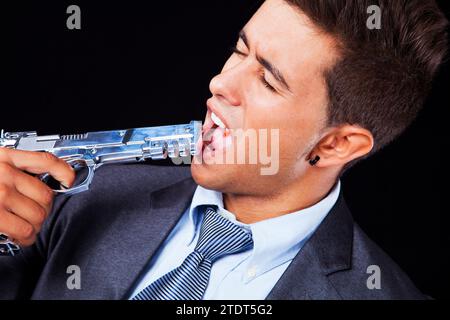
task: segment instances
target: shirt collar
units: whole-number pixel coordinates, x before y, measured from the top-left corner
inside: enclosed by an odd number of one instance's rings
[[[189,212],[189,225],[191,237],[188,244],[192,243],[196,236],[196,234],[199,230],[200,219],[199,210],[199,206],[209,205],[216,206],[219,208],[223,207],[223,200],[222,193],[204,188],[200,186],[198,186],[193,196],[190,207]]]
[[[340,181],[338,181],[326,197],[317,203],[307,208],[277,217],[246,225],[237,221],[235,215],[227,210],[223,206],[223,197],[221,192],[211,190],[198,186],[194,194],[189,211],[189,226],[192,236],[189,242],[190,244],[194,240],[199,229],[200,216],[198,210],[199,206],[206,205],[212,205],[218,207],[218,213],[239,225],[251,230],[253,236],[254,246],[248,261],[248,268],[253,270],[244,276],[244,281],[248,282],[254,278],[284,263],[293,259],[298,252],[320,224],[337,201],[340,191]]]

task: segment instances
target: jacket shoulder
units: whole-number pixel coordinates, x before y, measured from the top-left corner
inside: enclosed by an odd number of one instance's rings
[[[109,191],[112,188],[117,188],[123,191],[127,189],[133,189],[137,187],[141,187],[148,191],[160,189],[187,178],[191,177],[190,167],[182,166],[162,166],[143,163],[140,164],[105,165],[99,168],[96,172],[89,191],[91,193],[100,192],[107,188]]]
[[[106,212],[109,220],[116,215],[120,215],[130,211],[140,212],[149,210],[150,204],[150,196],[153,192],[181,182],[191,178],[190,167],[180,166],[164,166],[144,164],[123,164],[119,165],[111,164],[100,167],[96,172],[88,191],[70,196],[60,196],[56,197],[51,215],[44,225],[50,229],[57,225],[62,226],[69,225],[75,221],[85,223],[88,218],[92,224],[98,225],[107,222],[101,221]],[[83,179],[83,172],[77,178],[78,182]]]
[[[392,300],[405,299],[407,300],[426,299],[426,296],[419,291],[407,275],[377,244],[372,241],[356,223],[354,223],[351,269],[338,272],[329,276],[332,283],[343,299],[371,299]]]

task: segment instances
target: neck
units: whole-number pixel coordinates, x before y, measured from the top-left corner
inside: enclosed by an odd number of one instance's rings
[[[321,200],[326,197],[336,182],[336,176],[332,175],[318,178],[317,174],[312,174],[300,181],[286,186],[280,191],[275,194],[263,195],[247,195],[228,193],[223,194],[224,207],[235,215],[238,221],[249,224],[277,217],[307,208],[317,203]]]

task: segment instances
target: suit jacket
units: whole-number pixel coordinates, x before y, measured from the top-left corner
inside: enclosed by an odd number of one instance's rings
[[[145,164],[107,165],[98,170],[89,191],[73,196],[57,196],[51,215],[44,225],[35,245],[23,249],[22,253],[13,257],[0,257],[0,299],[127,299],[149,260],[153,256],[189,205],[197,185],[190,176],[190,167],[164,167]],[[390,258],[366,236],[353,220],[341,193],[337,202],[325,219],[294,259],[268,296],[267,299],[424,299],[423,295],[418,291],[410,280]],[[376,265],[380,268],[381,289],[368,289],[367,282],[370,275],[366,272],[369,265]],[[80,267],[81,289],[68,289],[67,282],[72,273],[67,270],[72,264]]]

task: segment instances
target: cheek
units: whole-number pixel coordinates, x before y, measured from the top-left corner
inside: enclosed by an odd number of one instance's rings
[[[269,129],[279,129],[279,143],[280,171],[289,171],[297,165],[298,161],[302,161],[306,152],[308,152],[313,140],[316,136],[321,127],[321,120],[323,117],[323,113],[320,109],[311,107],[309,104],[303,104],[299,101],[287,101],[283,98],[284,101],[269,102],[267,98],[257,98],[250,102],[246,110],[245,125],[246,128]],[[271,146],[268,146],[269,151]]]
[[[315,109],[304,106],[297,102],[275,101],[266,98],[262,99],[258,98],[248,102],[248,106],[245,111],[245,128],[249,128],[280,129],[280,139],[291,139],[308,136],[318,128],[318,124],[323,115]]]
[[[295,108],[295,112],[291,112],[290,116],[285,118],[284,122],[285,124],[283,134],[280,134],[283,147],[288,146],[282,149],[289,154],[286,155],[297,159],[304,156],[309,150],[312,146],[318,135],[323,126],[324,115],[321,108],[317,108],[317,105],[311,106],[307,104]]]
[[[248,87],[250,88],[245,95],[244,122],[244,128],[267,129],[280,129],[283,122],[284,116],[283,111],[285,107],[282,100],[271,93],[271,95],[260,91],[256,83]]]

